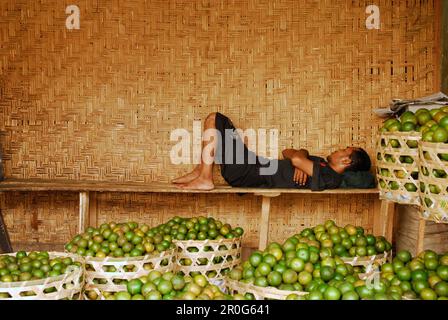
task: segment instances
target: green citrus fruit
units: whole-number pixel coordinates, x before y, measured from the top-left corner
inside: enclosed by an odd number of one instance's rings
[[[282,282],[282,274],[276,271],[271,271],[273,272],[270,272],[267,278],[267,280],[270,286],[276,287],[280,285]]]
[[[433,142],[438,143],[446,143],[448,140],[448,132],[445,128],[441,127],[440,127],[434,132],[433,137]]]
[[[422,299],[423,300],[437,300],[437,295],[435,291],[429,288],[423,288],[420,292],[420,296]]]
[[[287,269],[282,275],[283,282],[286,284],[293,284],[296,282],[297,282],[298,277],[297,273],[293,270],[291,269]]]

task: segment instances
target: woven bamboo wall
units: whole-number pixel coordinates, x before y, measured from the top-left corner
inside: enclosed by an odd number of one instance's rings
[[[18,178],[51,178],[149,182],[154,180],[166,182],[190,168],[172,165],[169,160],[171,130],[179,127],[191,130],[193,119],[203,119],[209,112],[220,111],[230,116],[238,127],[280,129],[280,147],[306,147],[313,153],[324,155],[337,148],[353,144],[362,146],[372,153],[379,120],[372,115],[372,109],[386,105],[392,97],[410,98],[432,93],[438,86],[440,70],[437,57],[436,0],[376,1],[381,9],[381,30],[367,30],[365,9],[372,1],[321,0],[222,1],[83,0],[71,1],[49,0],[1,0],[0,5],[0,129],[6,176]],[[72,218],[76,222],[71,201],[54,213],[51,204],[60,203],[57,195],[48,195],[48,201],[41,202],[42,223],[24,232],[21,223],[29,224],[31,207],[14,205],[14,195],[5,195],[3,210],[13,241],[22,242],[37,234],[43,242],[61,242],[60,235],[47,234],[57,222],[48,217]],[[366,218],[359,218],[358,214],[367,214],[375,202],[374,197],[354,197],[351,205],[347,199],[322,198],[307,206],[297,198],[288,198],[288,207],[278,206],[274,226],[283,226],[312,210],[321,216],[336,214],[336,206],[351,211],[338,213],[338,219],[371,222]],[[260,207],[252,201],[244,201],[234,208],[229,208],[227,198],[201,199],[203,207],[187,196],[179,207],[207,209],[210,214],[226,215],[237,210],[248,215],[245,227],[250,230]],[[72,3],[81,9],[81,30],[67,30],[65,8]],[[162,212],[174,211],[176,200],[156,195],[166,204]],[[107,201],[101,208],[103,214],[131,208],[106,207]],[[73,234],[73,227],[64,223],[62,235]],[[21,202],[29,204],[35,195],[21,195]],[[144,211],[134,209],[136,217],[143,217]]]

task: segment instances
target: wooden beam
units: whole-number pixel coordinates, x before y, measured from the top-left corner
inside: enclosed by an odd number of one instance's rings
[[[425,219],[421,218],[419,221],[418,227],[417,242],[417,250],[416,254],[418,254],[424,251],[424,241],[425,237],[426,221]]]
[[[79,230],[78,228],[79,233],[83,233],[85,230],[87,226],[86,225],[89,221],[89,192],[80,192],[79,195]]]
[[[98,227],[98,201],[96,192],[91,192],[89,195],[89,213],[88,226],[97,227]]]
[[[270,208],[270,204],[271,198],[269,197],[263,196],[262,199],[261,217],[260,226],[259,247],[261,251],[265,250],[267,246],[269,234],[269,226]]]
[[[396,208],[395,203],[387,200],[382,200],[381,203],[380,213],[375,213],[374,220],[373,230],[374,234],[381,235],[385,237],[388,241],[392,242],[393,234],[394,220],[395,210]]]
[[[308,189],[270,189],[248,188],[234,188],[227,185],[217,185],[213,191],[184,190],[180,189],[173,185],[168,183],[154,182],[144,183],[122,182],[98,181],[60,180],[24,179],[8,179],[0,183],[0,192],[13,191],[61,191],[84,192],[111,192],[134,193],[174,193],[179,194],[183,193],[190,194],[194,193],[201,194],[242,194],[246,193],[251,194],[257,194],[265,196],[277,196],[281,194],[318,194],[322,195],[331,194],[349,195],[356,194],[364,194],[379,195],[379,189],[343,189],[327,190],[320,192],[314,192]]]
[[[385,238],[391,243],[393,243],[394,239],[393,240],[394,231],[394,227],[396,208],[396,203],[392,202],[388,205],[386,216],[386,222],[384,227],[385,229]]]
[[[9,253],[13,252],[13,251],[10,240],[5,223],[4,222],[3,215],[1,209],[0,210],[0,253]]]
[[[437,24],[441,30],[440,31],[440,35],[438,39],[436,39],[436,45],[439,41],[441,42],[440,47],[441,45],[440,53],[438,53],[441,60],[440,66],[441,72],[441,89],[444,93],[448,94],[448,2],[445,0],[438,0],[436,3],[437,6],[441,6],[442,16],[441,18],[441,22]],[[437,83],[435,83],[435,88],[437,88]]]

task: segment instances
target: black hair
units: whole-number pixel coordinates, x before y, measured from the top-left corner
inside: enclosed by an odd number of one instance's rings
[[[371,160],[369,156],[366,151],[360,148],[356,148],[353,152],[350,157],[352,161],[351,165],[347,168],[347,171],[370,171],[371,167]]]

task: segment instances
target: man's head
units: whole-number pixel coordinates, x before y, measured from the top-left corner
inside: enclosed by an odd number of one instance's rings
[[[347,171],[369,171],[371,167],[371,161],[369,156],[363,149],[354,147],[348,147],[345,149],[337,150],[327,157],[327,160],[332,168],[336,171],[340,173]]]

